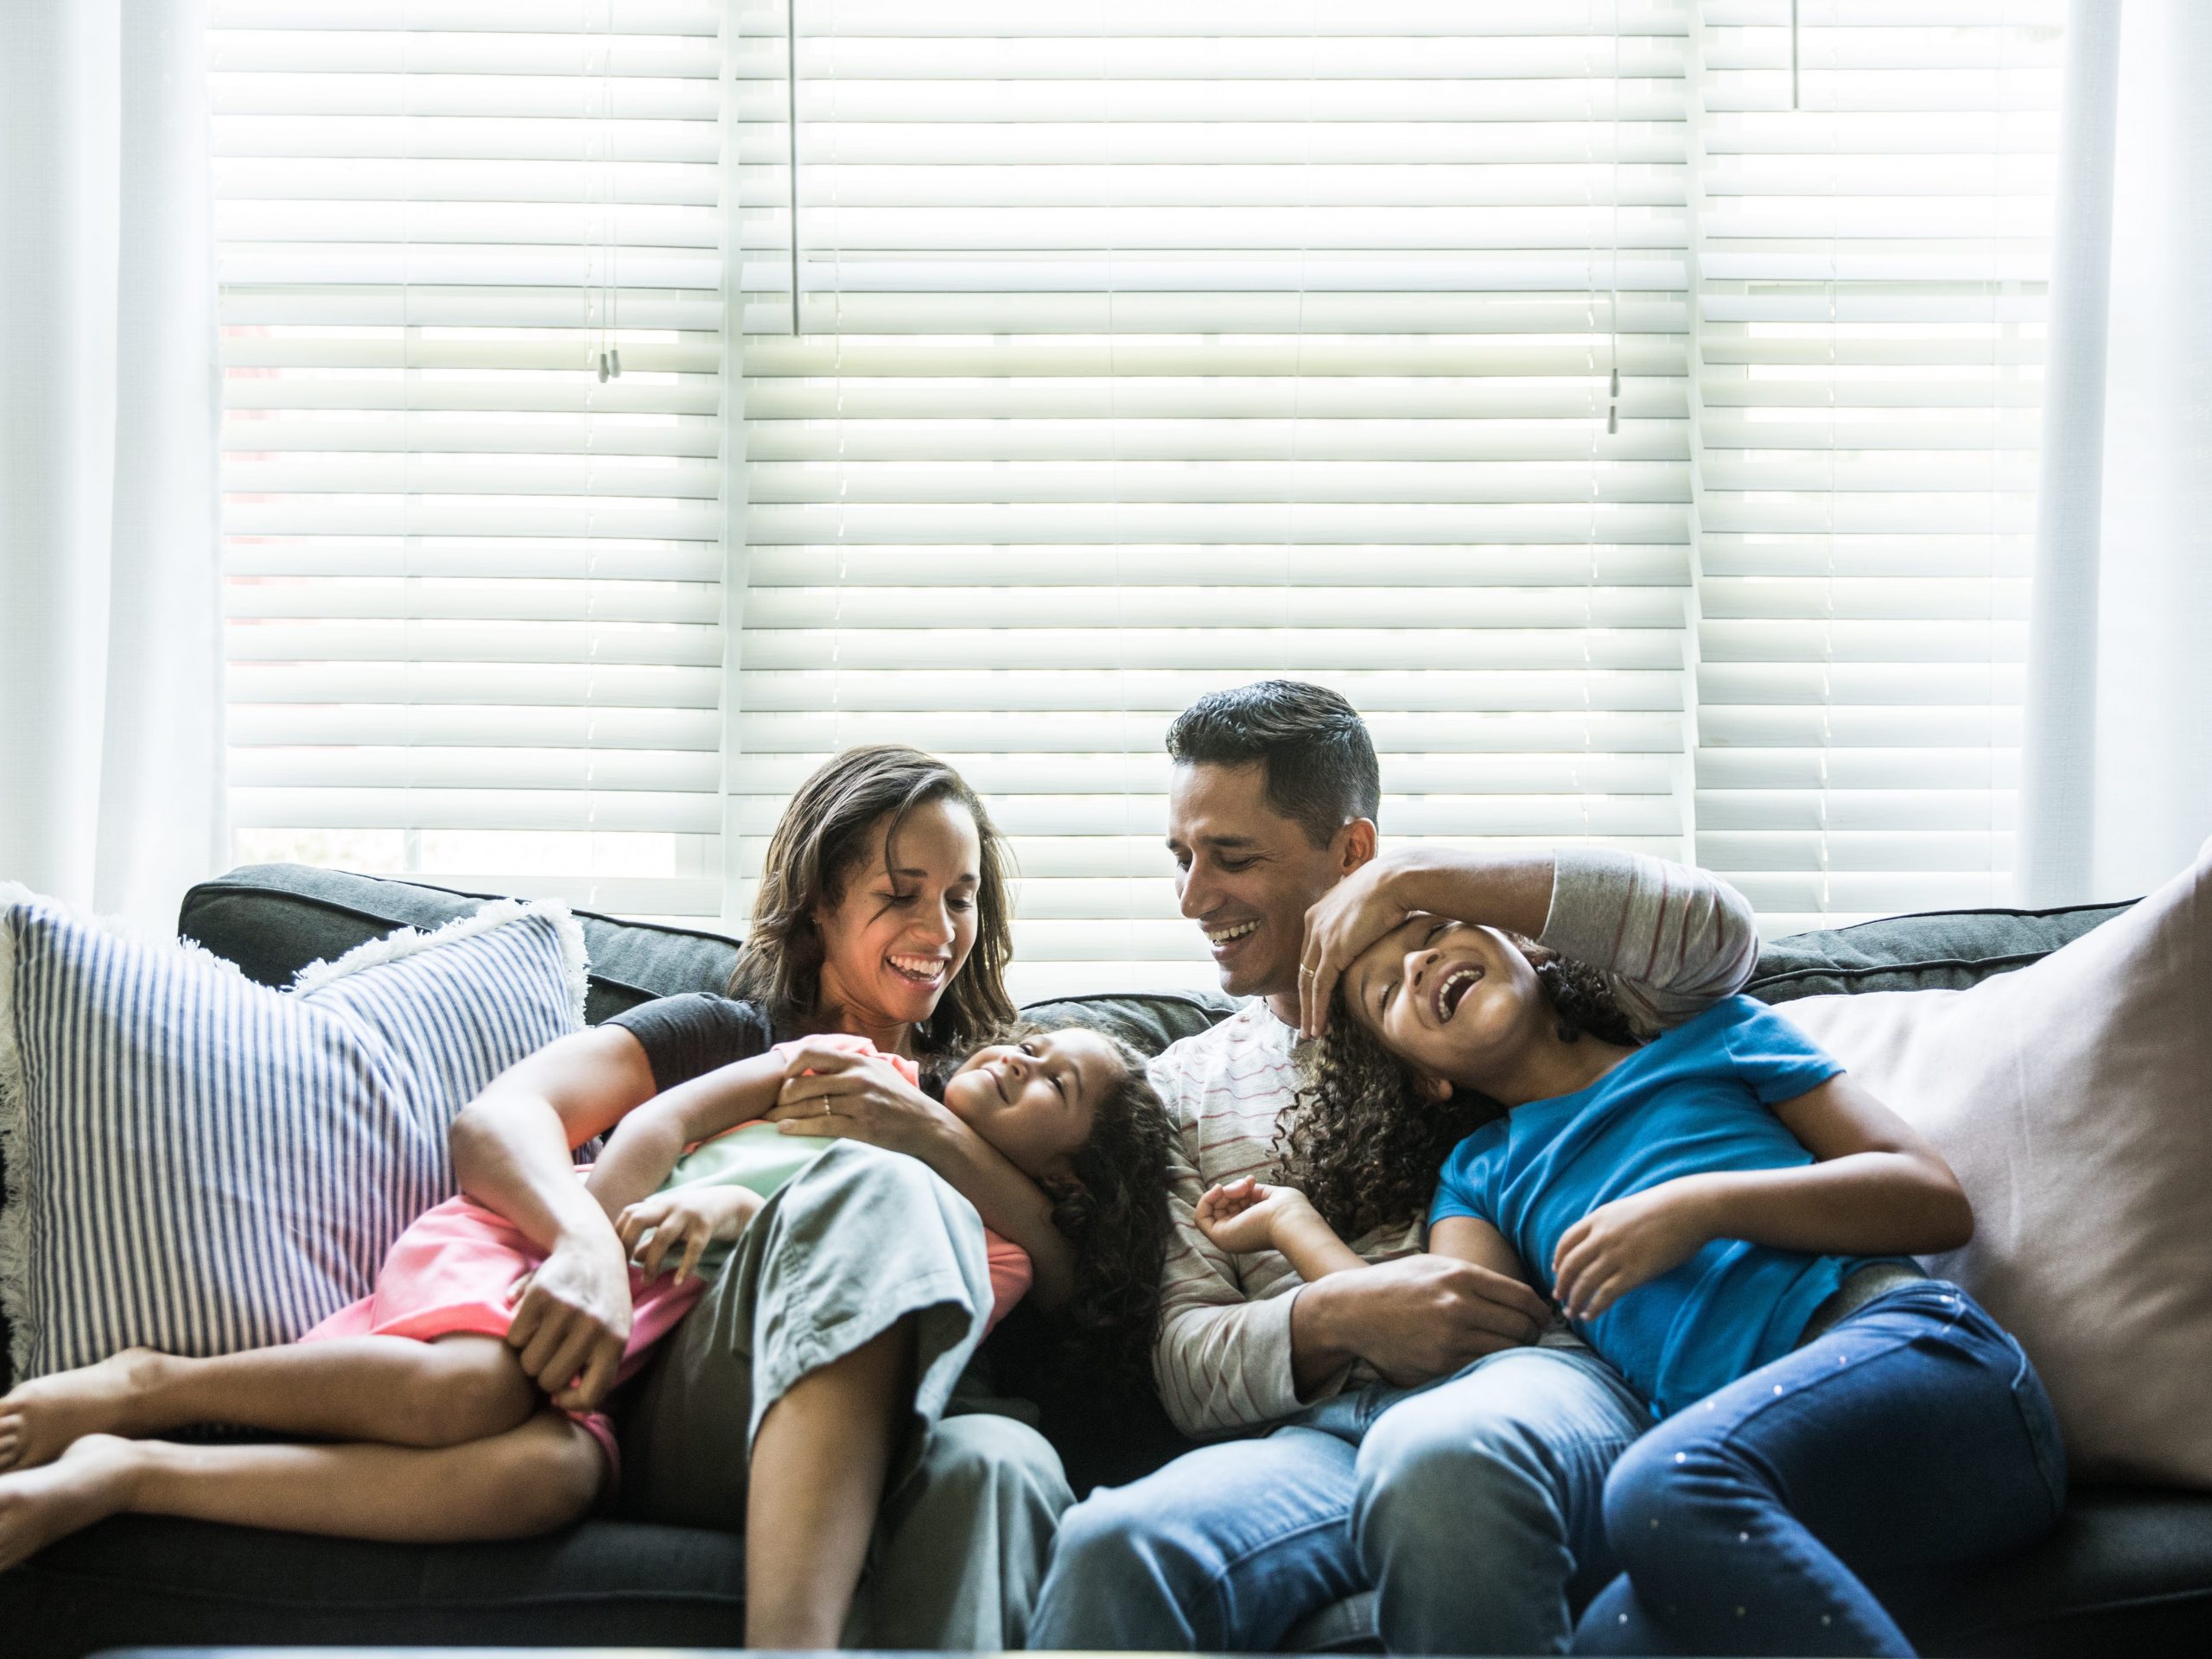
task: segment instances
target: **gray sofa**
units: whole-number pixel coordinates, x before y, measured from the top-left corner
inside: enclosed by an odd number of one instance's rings
[[[742,1540],[728,1535],[601,1518],[529,1543],[432,1548],[365,1544],[128,1516],[103,1524],[0,1576],[0,1652],[11,1659],[72,1659],[107,1646],[232,1643],[734,1646],[741,1632]],[[2085,1486],[2056,1535],[2027,1554],[1911,1599],[1904,1617],[1926,1651],[1946,1654],[2200,1656],[2212,1649],[2212,1494]],[[285,865],[245,868],[191,892],[179,929],[270,985],[401,924],[435,925],[472,909],[475,895]],[[2106,906],[2043,912],[1974,911],[1906,918],[1782,940],[1764,952],[1751,990],[1772,1001],[1826,992],[1962,986],[2032,961],[2117,913]],[[592,970],[587,1015],[594,1022],[644,999],[722,984],[734,950],[721,936],[587,917]],[[1151,1402],[1131,1400],[1116,1413],[1058,1412],[1047,1396],[1044,1427],[1061,1446],[1077,1489],[1130,1478],[1173,1454],[1180,1444]],[[1049,1005],[1049,1016],[1096,1020],[1151,1050],[1219,1020],[1233,1005],[1217,995],[1156,993],[1080,998]],[[1305,1648],[1357,1651],[1374,1645],[1367,1598],[1355,1598],[1308,1621],[1295,1635]],[[1020,1327],[1010,1321],[1005,1363],[1019,1365]]]

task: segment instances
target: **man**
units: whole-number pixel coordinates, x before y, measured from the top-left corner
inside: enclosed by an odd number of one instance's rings
[[[1416,849],[1376,860],[1379,772],[1364,724],[1343,697],[1317,686],[1274,680],[1206,696],[1177,719],[1166,740],[1174,766],[1168,831],[1183,913],[1205,931],[1226,990],[1256,999],[1228,1020],[1165,1052],[1152,1073],[1178,1122],[1183,1158],[1171,1197],[1179,1236],[1167,1270],[1154,1371],[1169,1415],[1194,1437],[1264,1434],[1201,1447],[1129,1486],[1100,1491],[1066,1515],[1029,1635],[1036,1648],[1272,1649],[1299,1618],[1372,1586],[1383,1642],[1395,1652],[1564,1651],[1577,1608],[1611,1575],[1600,1513],[1605,1473],[1648,1418],[1622,1378],[1561,1328],[1528,1286],[1477,1267],[1423,1254],[1418,1219],[1355,1243],[1370,1267],[1305,1285],[1281,1255],[1227,1256],[1197,1230],[1192,1212],[1207,1187],[1267,1172],[1299,1083],[1293,1048],[1321,1010],[1300,1006],[1301,968],[1318,979],[1319,1001],[1351,953],[1413,910],[1435,907],[1527,935],[1608,971],[1623,1004],[1654,1029],[1736,989],[1749,976],[1758,946],[1744,900],[1705,874],[1634,855],[1580,849],[1536,858]]]

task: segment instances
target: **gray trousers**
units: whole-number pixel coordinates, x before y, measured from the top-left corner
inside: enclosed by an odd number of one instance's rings
[[[792,1179],[763,1207],[697,1305],[672,1334],[621,1418],[625,1510],[645,1520],[741,1531],[746,1529],[750,1444],[767,1408],[799,1378],[849,1353],[910,1315],[917,1335],[916,1393],[910,1425],[895,1446],[886,1497],[845,1637],[850,1646],[912,1649],[1014,1649],[1022,1647],[1060,1514],[1073,1502],[1056,1452],[1033,1428],[1001,1415],[944,1415],[983,1332],[992,1302],[982,1227],[974,1208],[918,1160],[841,1141]]]

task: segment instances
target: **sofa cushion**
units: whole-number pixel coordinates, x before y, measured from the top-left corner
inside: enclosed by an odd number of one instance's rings
[[[221,958],[173,943],[134,940],[19,887],[0,890],[0,1141],[9,1160],[7,1201],[0,1215],[0,1298],[10,1319],[14,1373],[29,1376],[88,1363],[135,1343],[192,1355],[284,1343],[365,1292],[394,1237],[452,1187],[447,1130],[454,1114],[502,1069],[579,1026],[583,986],[582,938],[565,908],[501,901],[429,934],[404,930],[303,971],[289,994],[253,984]]]
[[[281,987],[307,962],[333,958],[399,925],[433,927],[475,911],[494,896],[286,863],[241,867],[188,892],[180,913],[178,933],[236,963],[250,978]],[[590,965],[585,1020],[590,1025],[655,997],[724,988],[737,959],[738,941],[717,933],[622,919],[578,910]]]
[[[1024,1006],[1022,1016],[1044,1026],[1079,1025],[1103,1030],[1128,1042],[1145,1054],[1155,1056],[1173,1043],[1207,1029],[1236,1011],[1242,1001],[1217,990],[1200,990],[1103,994],[1056,998]]]
[[[1802,932],[1766,944],[1745,992],[1772,1004],[1816,995],[1891,990],[1961,989],[2036,961],[2126,911],[2126,904],[2107,904],[2042,910],[1980,909],[1896,916],[1842,928]]]
[[[2212,1376],[2212,842],[2190,869],[2118,918],[2033,964],[1968,988],[1829,995],[1789,1003],[1789,1015],[1932,1141],[1956,1172],[1976,1212],[1973,1241],[1929,1265],[1971,1290],[2029,1351],[2049,1387],[2079,1477],[2170,1484],[2212,1491],[2212,1416],[2206,1413],[2205,1378]]]
[[[721,1532],[598,1519],[546,1537],[505,1543],[426,1546],[364,1542],[160,1518],[119,1516],[66,1540],[0,1578],[0,1648],[11,1659],[74,1659],[107,1647],[353,1643],[736,1648],[743,1643],[743,1540]]]

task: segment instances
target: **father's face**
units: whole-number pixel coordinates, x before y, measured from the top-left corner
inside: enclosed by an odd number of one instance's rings
[[[1167,843],[1178,868],[1177,883],[1182,913],[1204,929],[1224,989],[1235,995],[1296,998],[1306,911],[1347,874],[1344,833],[1318,849],[1298,822],[1274,813],[1266,800],[1263,766],[1256,762],[1246,765],[1178,764],[1172,771]]]

